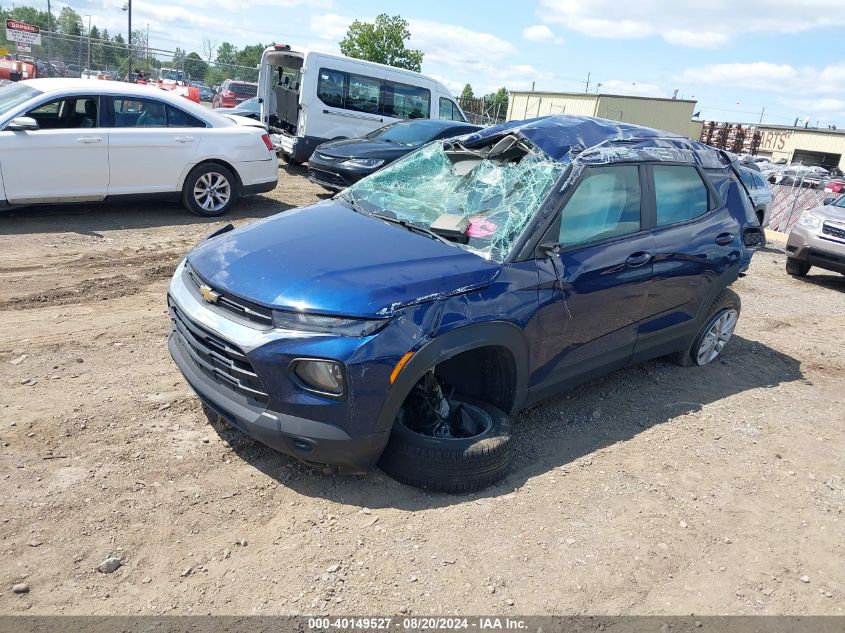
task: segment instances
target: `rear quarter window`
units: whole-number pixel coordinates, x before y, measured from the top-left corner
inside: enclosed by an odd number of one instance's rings
[[[709,192],[697,169],[689,166],[663,165],[653,165],[652,170],[654,181],[656,204],[656,218],[658,227],[665,226],[687,221],[705,214],[709,211]]]

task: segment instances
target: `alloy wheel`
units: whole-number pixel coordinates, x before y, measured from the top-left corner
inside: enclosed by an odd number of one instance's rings
[[[701,366],[705,365],[717,358],[731,338],[738,319],[738,312],[733,309],[726,309],[719,313],[711,320],[710,324],[702,338],[696,353],[696,363]]]
[[[194,186],[193,194],[196,202],[204,211],[219,211],[227,205],[231,197],[231,186],[227,178],[221,174],[216,172],[207,172],[200,176]]]

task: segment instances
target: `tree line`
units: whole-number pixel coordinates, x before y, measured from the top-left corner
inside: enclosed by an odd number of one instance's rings
[[[17,6],[6,8],[0,6],[0,19],[8,18],[36,25],[45,31],[52,31],[60,36],[51,41],[50,57],[63,60],[78,59],[80,66],[87,62],[88,50],[75,38],[91,36],[91,65],[93,69],[113,70],[122,69],[128,73],[129,48],[122,34],[113,34],[92,24],[89,32],[79,13],[66,5],[52,21],[46,12],[30,6]],[[202,54],[177,48],[171,59],[161,60],[148,53],[146,32],[133,29],[132,36],[134,67],[151,69],[165,66],[183,69],[193,80],[202,81],[210,85],[218,85],[227,79],[257,80],[258,70],[262,54],[268,45],[257,43],[240,48],[227,41],[220,42],[206,37],[202,43]],[[421,50],[408,48],[406,43],[411,37],[408,21],[397,15],[379,14],[372,23],[354,20],[339,44],[341,52],[347,56],[420,72],[424,54]],[[508,92],[504,87],[480,97],[475,97],[472,86],[467,82],[459,99],[464,109],[480,109],[492,114],[499,113],[503,117],[507,110]],[[0,34],[0,46],[13,49],[15,44],[7,42],[4,29]],[[41,45],[40,56],[47,56],[46,46]],[[64,40],[61,35],[71,36]]]

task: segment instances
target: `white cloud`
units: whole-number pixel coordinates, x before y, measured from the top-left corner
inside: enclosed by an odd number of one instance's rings
[[[752,63],[739,63],[717,64],[685,69],[677,78],[678,82],[694,85],[706,84],[715,86],[757,90],[780,93],[789,93],[807,95],[815,95],[833,92],[842,92],[842,83],[845,79],[845,62],[839,62],[820,69],[813,67],[805,67],[797,68],[787,64],[776,64],[768,62],[754,62]]]
[[[524,28],[522,34],[526,40],[538,42],[550,42],[558,44],[562,44],[564,40],[560,37],[555,35],[547,25],[543,24],[538,24]]]
[[[673,0],[669,2],[657,0],[642,0],[623,2],[616,0],[541,0],[541,7],[538,13],[544,22],[561,25],[574,31],[594,37],[625,39],[632,38],[660,37],[671,44],[695,47],[715,48],[726,44],[730,39],[749,33],[770,33],[777,34],[796,33],[826,27],[845,26],[845,14],[842,10],[841,0],[803,0],[797,4],[792,0],[711,0],[703,4],[697,0]]]
[[[411,19],[408,24],[412,36],[406,45],[424,51],[422,72],[441,81],[454,92],[460,92],[466,82],[471,83],[476,94],[481,95],[505,86],[512,89],[524,89],[531,87],[531,82],[550,78],[551,74],[541,72],[529,65],[515,63],[510,60],[518,56],[518,51],[512,43],[489,33],[472,30],[461,25],[425,20]],[[311,29],[316,35],[338,41],[344,37],[349,26],[355,18],[331,13],[312,16],[309,23]],[[357,17],[363,21],[373,21],[372,17]]]

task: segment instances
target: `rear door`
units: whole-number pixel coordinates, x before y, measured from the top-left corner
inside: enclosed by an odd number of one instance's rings
[[[102,200],[106,195],[109,179],[108,148],[109,139],[108,130],[101,127],[98,95],[80,95],[48,100],[24,114],[39,121],[40,129],[33,131],[0,131],[0,144],[3,148],[0,158],[0,164],[8,202],[15,203],[81,202]]]
[[[121,195],[147,193],[174,192],[179,190],[180,179],[195,162],[200,140],[207,125],[193,116],[163,101],[151,98],[140,98],[132,96],[108,96],[112,118],[110,131],[109,160],[111,175],[108,191],[109,195]]]
[[[741,226],[729,211],[725,201],[707,181],[703,172],[693,165],[660,163],[648,166],[650,193],[652,204],[648,206],[652,215],[648,220],[653,227],[654,243],[653,279],[650,283],[643,321],[639,328],[637,354],[662,345],[672,346],[672,342],[689,337],[700,311],[707,306],[716,292],[729,282],[725,278],[741,258]],[[734,180],[730,194],[737,196],[737,200],[747,195]]]

